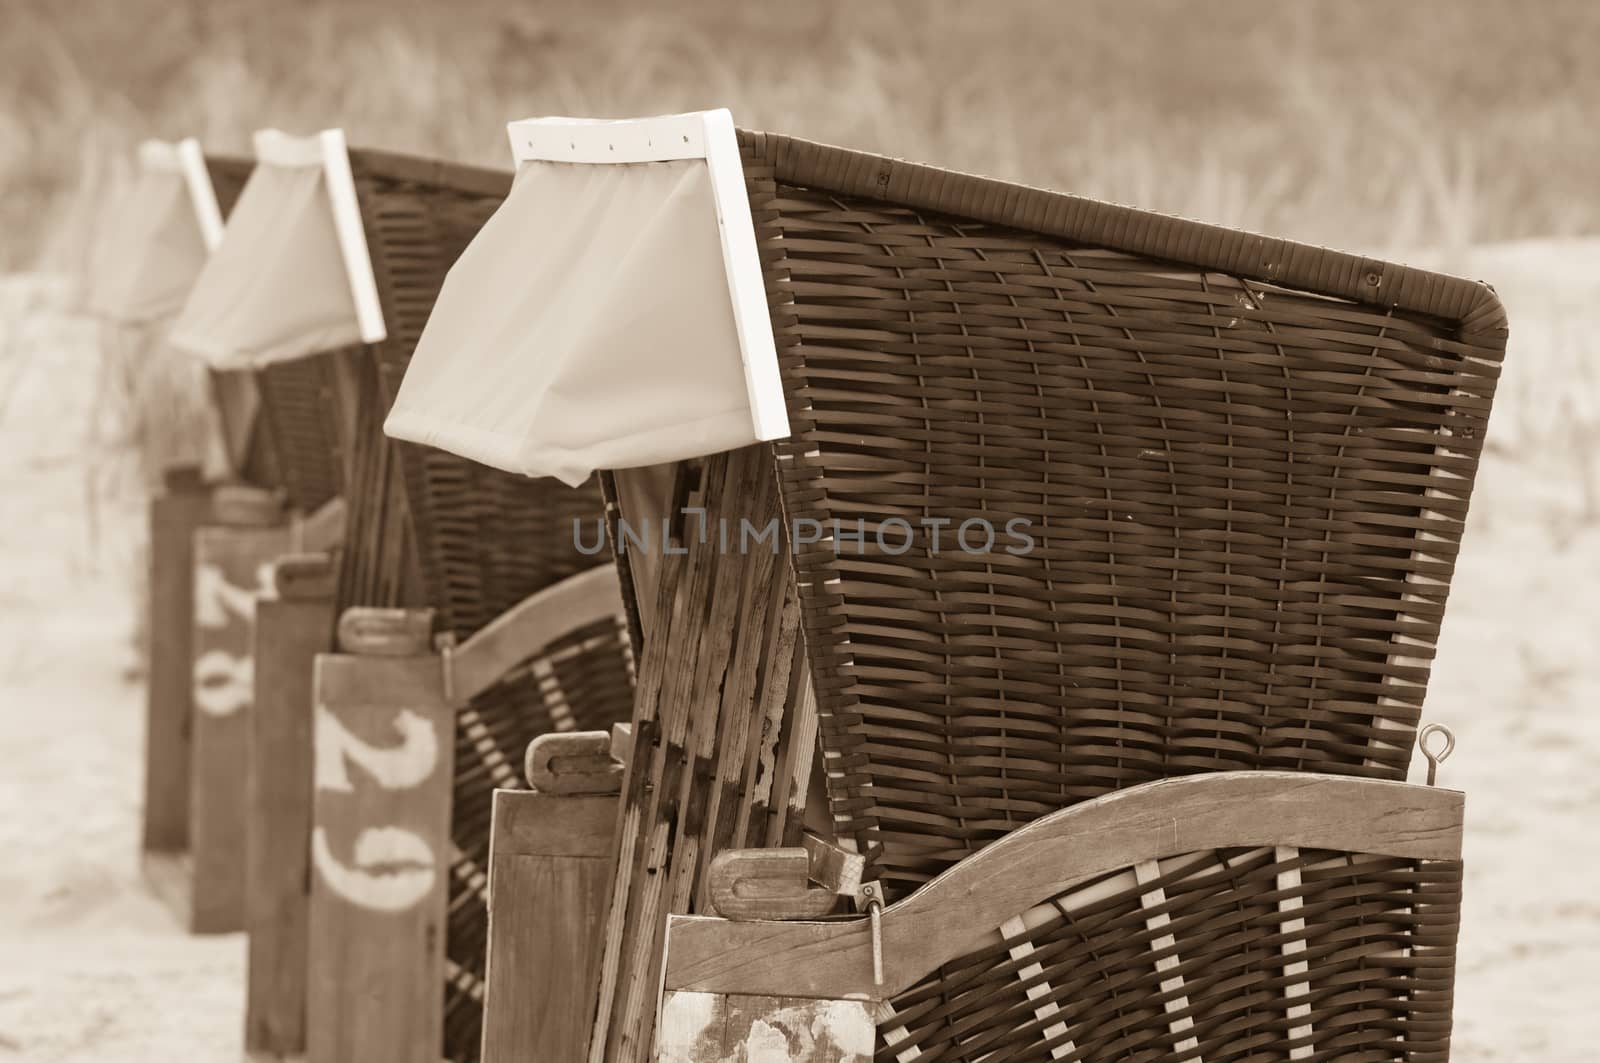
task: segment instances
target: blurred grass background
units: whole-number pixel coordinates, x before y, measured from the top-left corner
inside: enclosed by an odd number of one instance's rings
[[[354,143],[505,165],[504,121],[537,114],[626,115],[728,105],[740,123],[1349,249],[1373,252],[1600,230],[1600,142],[1590,126],[1600,107],[1600,4],[1592,0],[1303,0],[1290,4],[1169,0],[796,0],[695,0],[634,6],[614,0],[0,0],[0,266],[68,265],[87,245],[94,208],[140,138],[198,136],[210,150],[246,151],[251,130],[272,124],[298,133],[343,124]]]

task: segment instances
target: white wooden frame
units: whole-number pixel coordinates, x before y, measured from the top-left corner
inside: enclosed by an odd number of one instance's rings
[[[544,161],[583,164],[640,163],[702,159],[706,160],[716,206],[728,287],[740,348],[756,441],[776,439],[790,435],[762,272],[732,115],[726,108],[640,119],[606,120],[547,117],[513,121],[507,126],[514,162]]]
[[[199,142],[191,137],[174,143],[152,139],[141,142],[138,152],[140,166],[145,172],[182,175],[202,237],[208,252],[215,249],[221,239],[223,227],[222,215]]]
[[[376,343],[386,338],[387,333],[350,164],[346,139],[342,129],[332,128],[311,136],[297,137],[275,129],[258,129],[253,138],[258,163],[295,168],[317,166],[323,169],[331,208],[363,343]]]

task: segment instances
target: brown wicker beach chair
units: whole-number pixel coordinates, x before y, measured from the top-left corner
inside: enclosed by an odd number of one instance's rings
[[[457,673],[488,656],[472,657],[473,648],[499,655],[471,698],[456,706],[448,922],[445,938],[443,1048],[445,1058],[460,1063],[477,1060],[481,1038],[487,917],[488,848],[492,794],[497,787],[519,787],[521,753],[535,737],[550,732],[604,728],[629,718],[632,702],[631,652],[611,574],[609,554],[581,554],[572,535],[574,521],[599,519],[604,511],[598,487],[574,488],[548,478],[533,479],[509,474],[429,447],[398,443],[388,461],[397,469],[420,578],[420,603],[433,610],[434,632],[453,647]],[[381,426],[448,269],[505,197],[510,175],[356,150],[350,158],[391,336],[374,347],[380,402],[363,406],[371,439],[384,440]],[[548,639],[529,633],[554,620]]]
[[[769,134],[734,133],[724,112],[627,123],[514,122],[519,185],[452,276],[389,420],[389,431],[532,475],[611,469],[614,527],[665,518],[670,551],[619,550],[643,639],[631,735],[615,743],[622,771],[588,1059],[612,1063],[648,1059],[663,976],[673,1022],[656,1045],[672,1059],[717,1059],[758,1046],[724,1031],[788,1026],[784,1058],[1445,1058],[1459,877],[1459,796],[1403,785],[1504,347],[1505,315],[1488,287],[1377,261]],[[861,997],[891,1008],[847,1048],[806,1045],[828,1002]],[[546,297],[516,284],[566,253],[571,287]],[[836,893],[882,914],[833,923],[770,921],[833,914]],[[815,740],[829,815],[805,802]],[[627,222],[605,233],[597,202]],[[496,915],[527,905],[496,893]],[[539,254],[507,258],[519,237]]]
[[[260,652],[275,654],[270,700],[279,718],[257,720],[258,748],[273,750],[271,763],[256,763],[262,805],[253,842],[268,899],[254,928],[247,1042],[255,1051],[306,1052],[312,1060],[475,1059],[480,1038],[489,798],[495,786],[515,785],[514,764],[531,738],[553,729],[608,726],[631,707],[629,660],[609,557],[580,554],[569,531],[573,519],[602,512],[598,492],[511,476],[422,448],[393,445],[380,431],[390,397],[450,265],[506,194],[508,174],[347,146],[337,130],[311,138],[258,134],[260,187],[233,263],[219,264],[210,307],[195,307],[192,345],[219,363],[257,372],[267,418],[282,441],[288,488],[308,506],[342,489],[347,503],[347,535],[336,558],[290,557],[278,566],[279,602],[264,603]],[[460,681],[403,721],[397,747],[391,717],[364,692],[394,665]],[[409,844],[398,872],[366,863],[375,846]],[[310,617],[324,617],[321,640],[305,636]],[[598,607],[586,623],[568,627],[576,609]],[[314,694],[310,655],[323,655]],[[333,617],[342,617],[334,655]]]
[[[205,430],[171,431],[191,449],[170,452],[150,509],[149,641],[142,860],[149,881],[189,929],[205,932],[237,929],[243,882],[231,802],[196,798],[227,784],[212,766],[209,730],[194,727],[195,704],[214,692],[195,684],[206,638],[237,636],[241,629],[227,617],[212,630],[196,630],[196,535],[203,526],[231,527],[244,536],[269,535],[280,516],[272,489],[277,475],[268,437],[257,429],[236,379],[211,377],[221,427],[208,450],[195,445]],[[141,146],[138,184],[115,212],[115,225],[96,241],[101,250],[88,286],[89,306],[131,358],[127,370],[141,394],[146,381],[173,370],[158,363],[174,322],[240,192],[249,165],[241,160],[206,156],[191,138],[174,144],[151,141]],[[156,406],[146,394],[147,414],[181,419],[185,412]],[[215,691],[225,708],[232,690]]]

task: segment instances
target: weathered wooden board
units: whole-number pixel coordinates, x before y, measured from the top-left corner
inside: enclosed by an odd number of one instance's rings
[[[304,1054],[310,873],[309,858],[313,798],[312,675],[315,656],[330,649],[334,616],[330,585],[323,584],[321,596],[260,601],[256,609],[255,706],[252,714],[248,804],[249,814],[247,924],[249,951],[245,1030],[245,1049],[268,1057]],[[280,593],[289,593],[280,581]]]
[[[806,999],[745,995],[726,995],[679,991],[665,994],[656,1050],[656,1063],[867,1063],[872,1059],[876,1029],[869,1005],[861,1001]]]
[[[198,479],[170,476],[166,492],[152,500],[150,513],[149,650],[142,847],[147,853],[174,854],[188,850],[188,836],[192,674],[193,536],[208,508],[207,491]]]
[[[619,812],[594,1034],[590,1037],[590,1063],[643,1063],[651,1052],[667,916],[709,905],[706,879],[712,858],[723,849],[799,842],[815,728],[785,539],[781,528],[772,450],[763,444],[685,464],[671,479],[679,495],[663,513],[660,490],[636,488],[630,470],[615,474],[622,519],[654,544],[654,553],[639,552],[626,567],[638,592],[644,647]],[[662,547],[661,519],[670,527],[670,548]],[[657,512],[629,512],[629,504],[656,506]],[[740,537],[746,524],[768,538]],[[647,488],[668,482],[656,469]]]
[[[190,771],[189,836],[192,873],[192,929],[198,933],[233,932],[246,928],[248,810],[247,802],[252,706],[254,698],[254,626],[258,595],[272,593],[272,564],[291,544],[287,526],[269,527],[201,527],[195,531],[191,651],[193,655],[193,715]]]
[[[490,857],[490,897],[482,1063],[526,1063],[533,1060],[582,1060],[588,1040],[612,832],[616,816],[616,795],[552,795],[516,790],[495,792]]]
[[[439,657],[371,657],[325,654],[317,656],[314,677],[314,785],[308,964],[307,1059],[313,1063],[438,1063],[442,1038],[442,997],[455,716],[444,696]]]

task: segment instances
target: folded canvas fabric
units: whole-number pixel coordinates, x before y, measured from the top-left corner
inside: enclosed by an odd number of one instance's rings
[[[207,259],[207,246],[191,183],[180,163],[177,145],[149,141],[141,147],[139,172],[132,188],[116,207],[107,230],[97,235],[97,255],[87,281],[87,304],[94,315],[127,324],[149,323],[175,314],[182,306]],[[208,182],[199,194],[212,195]]]
[[[318,138],[291,139],[273,133],[271,143],[291,143],[297,149],[264,155],[258,135],[258,161],[230,216],[221,241],[197,279],[173,329],[173,344],[199,355],[217,370],[249,369],[378,338],[363,329],[330,188],[331,177]],[[359,253],[365,256],[365,240],[358,240]],[[370,262],[357,265],[370,275]]]
[[[523,156],[511,194],[450,271],[384,428],[391,436],[439,447],[494,467],[579,484],[596,468],[633,468],[727,450],[787,432],[780,395],[765,395],[779,422],[762,425],[753,410],[748,365],[753,357],[771,363],[770,385],[777,385],[770,325],[761,295],[758,321],[739,318],[733,273],[760,289],[760,271],[731,121],[722,111],[726,137],[718,147],[733,160],[733,211],[707,157],[650,159],[651,151],[634,152],[634,161],[592,163]],[[570,123],[557,126],[562,144],[623,133],[616,126],[644,127],[647,123]],[[729,256],[729,226],[742,227],[734,258]]]

